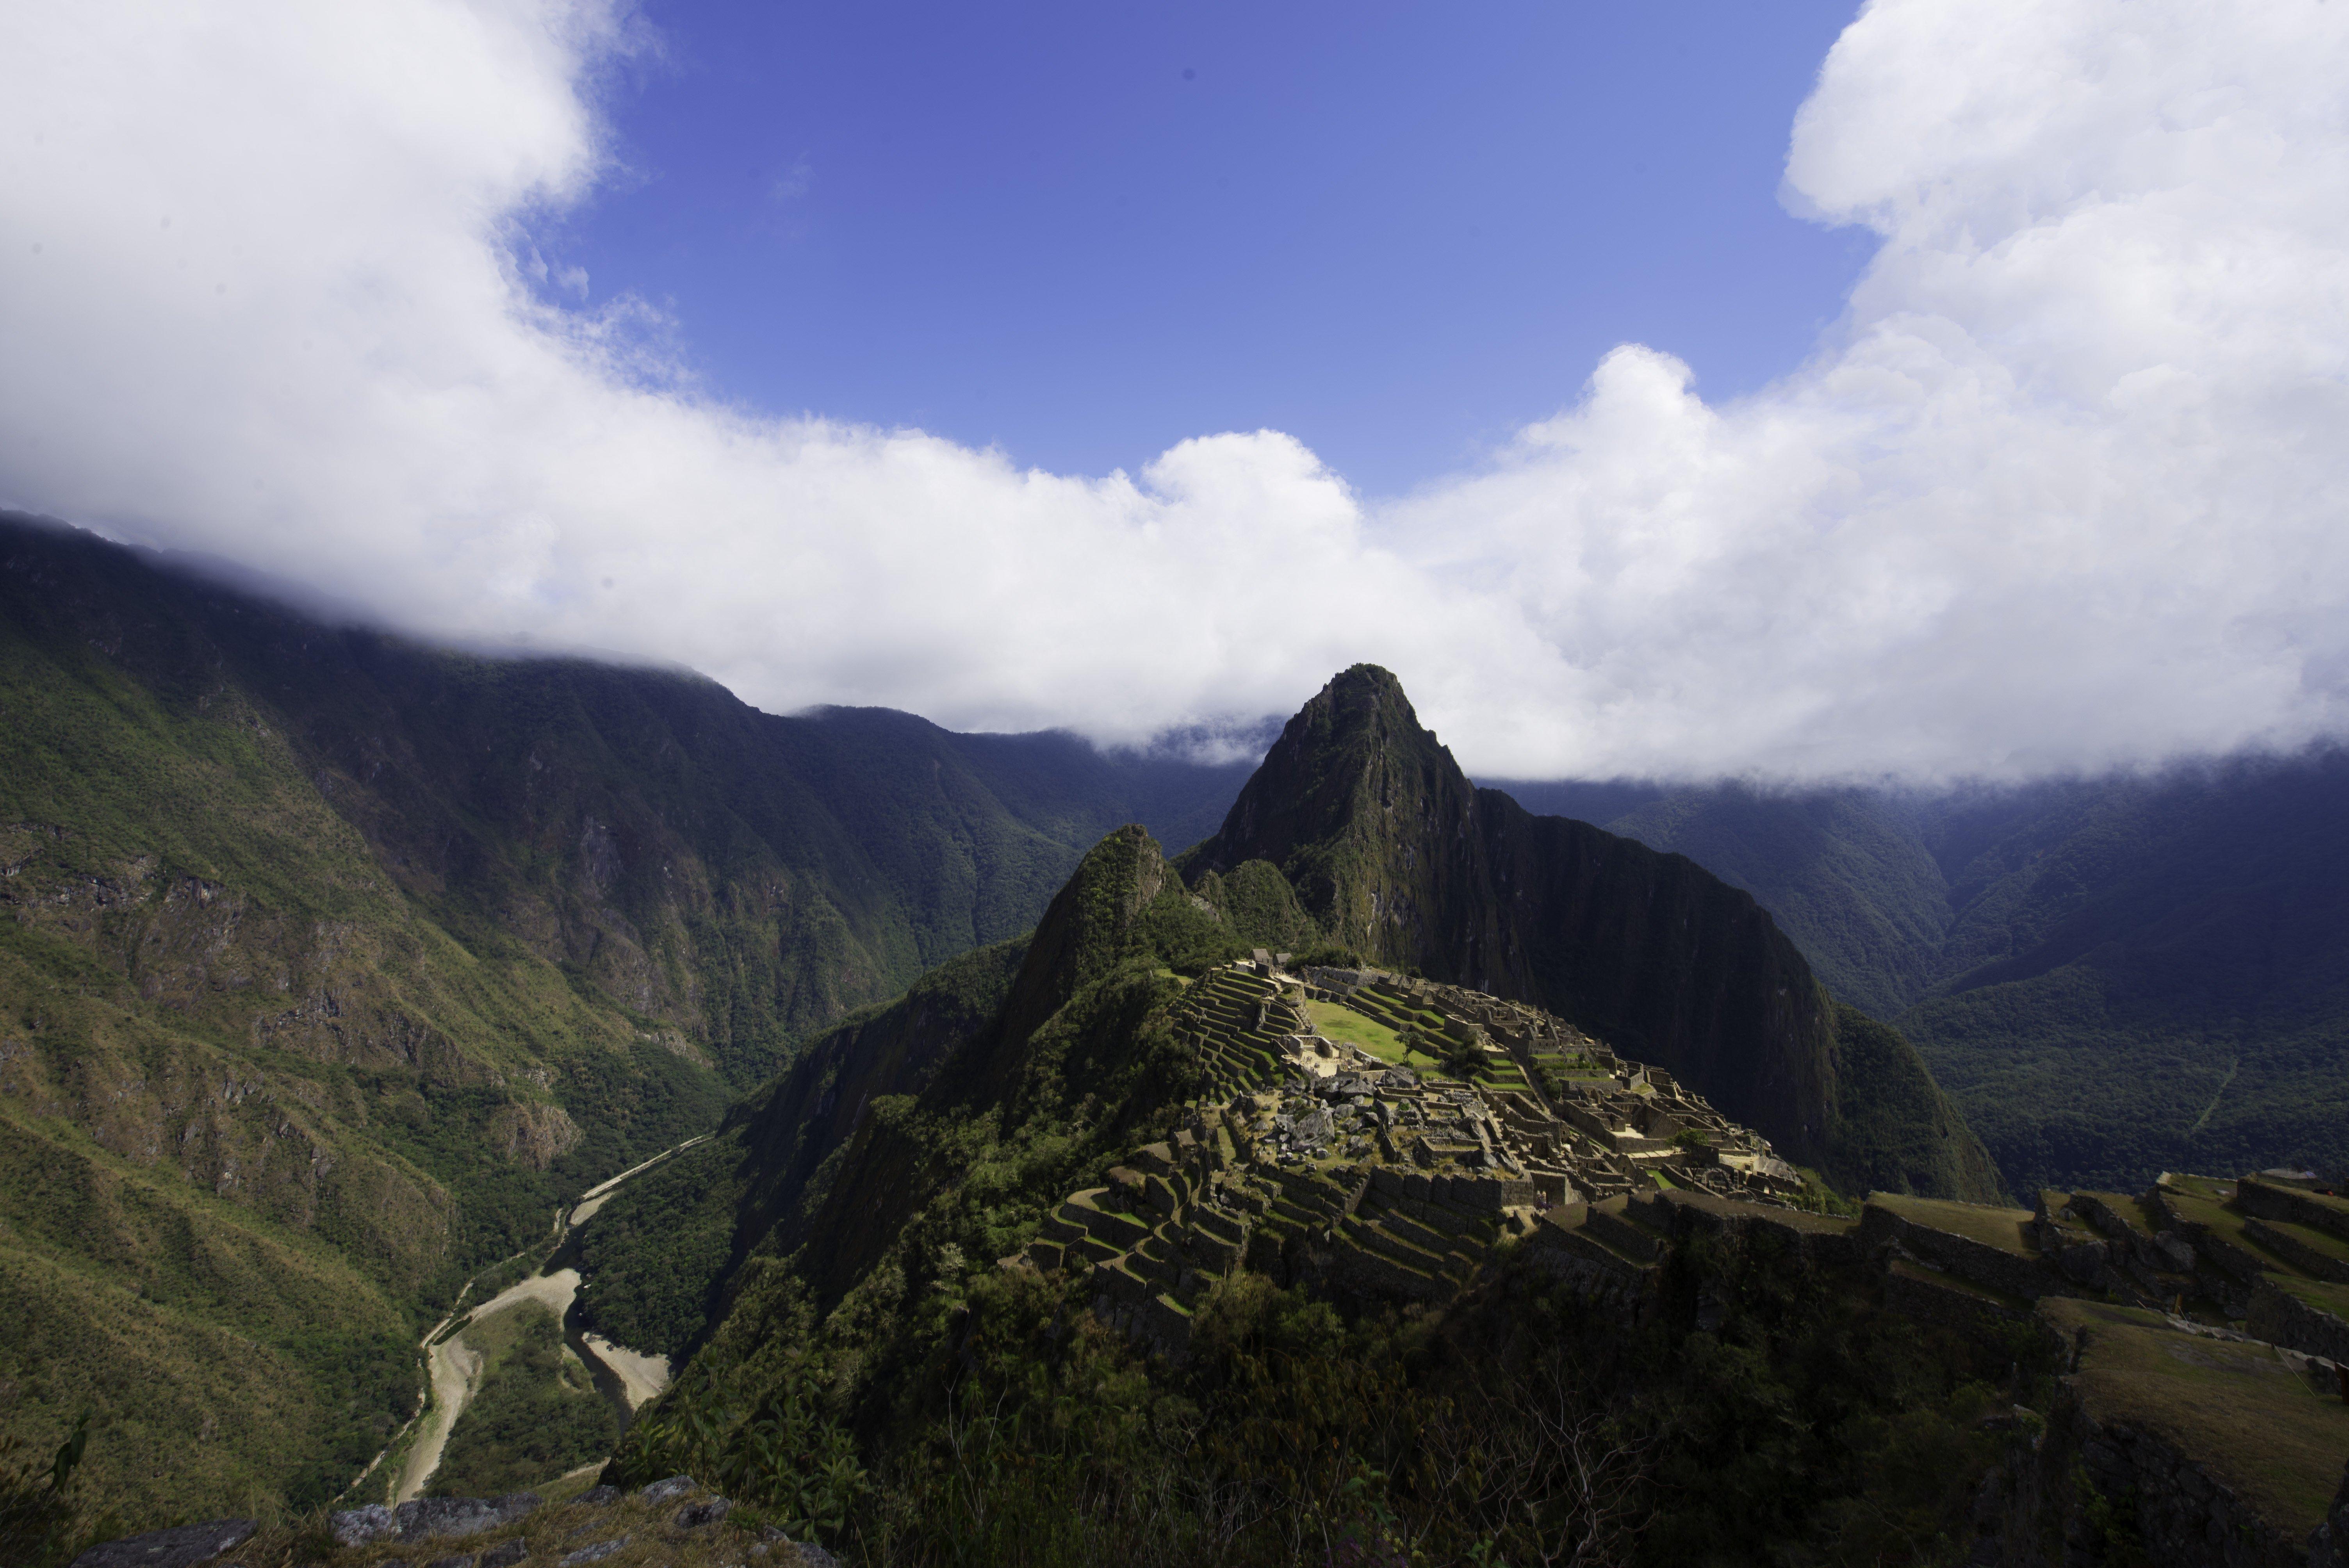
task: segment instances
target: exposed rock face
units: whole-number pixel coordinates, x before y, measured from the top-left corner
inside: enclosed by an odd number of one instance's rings
[[[548,1102],[512,1102],[492,1115],[486,1130],[492,1147],[534,1170],[544,1171],[559,1157],[577,1145],[585,1135],[563,1107]]]
[[[2325,1522],[2314,1532],[2309,1543],[2309,1568],[2349,1568],[2349,1467],[2345,1467],[2341,1485],[2331,1504]]]
[[[226,1519],[160,1531],[119,1540],[88,1550],[76,1559],[71,1568],[197,1568],[243,1543],[255,1532],[255,1522],[248,1519]]]
[[[1661,854],[1579,821],[1530,815],[1502,791],[1475,789],[1435,737],[1421,727],[1395,676],[1361,665],[1339,675],[1293,718],[1216,833],[1178,862],[1193,882],[1261,860],[1279,868],[1329,934],[1366,958],[1546,1007],[1639,1059],[1656,1063],[1693,1083],[1730,1118],[1763,1130],[1793,1160],[1834,1167],[1863,1153],[1844,1129],[1836,1008],[1799,952],[1753,899],[1682,856]],[[1988,1161],[1905,1044],[1893,1036],[1907,1092],[1921,1094],[1924,1125],[1901,1142],[1940,1145],[1902,1184],[1966,1198],[1996,1196]]]
[[[329,1518],[330,1530],[338,1544],[348,1547],[388,1539],[409,1542],[466,1537],[499,1529],[524,1518],[539,1507],[541,1500],[536,1494],[523,1492],[492,1499],[425,1498],[413,1500],[390,1508],[378,1504],[336,1512]]]

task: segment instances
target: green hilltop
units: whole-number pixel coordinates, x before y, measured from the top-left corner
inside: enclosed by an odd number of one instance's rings
[[[1415,716],[1394,676],[1371,665],[1341,673],[1291,721],[1216,834],[1182,859],[1190,874],[1231,873],[1255,861],[1278,870],[1331,939],[1369,959],[1539,1005],[1700,1087],[1731,1116],[1763,1130],[1800,1163],[1819,1165],[1840,1185],[1992,1199],[2000,1183],[1982,1147],[1903,1037],[1828,996],[1802,954],[1752,897],[1692,861],[1567,819],[1534,817],[1500,791],[1475,789]]]
[[[1682,1083],[1544,1006],[1361,963],[1351,952],[1260,953],[1304,911],[1260,884],[1244,906],[1212,895],[1243,872],[1171,863],[1131,828],[1095,847],[1027,943],[969,956],[815,1047],[694,1154],[700,1203],[680,1221],[675,1194],[618,1197],[666,1217],[606,1253],[592,1292],[685,1269],[663,1238],[735,1221],[733,1255],[693,1272],[710,1315],[675,1387],[634,1426],[604,1479],[626,1485],[690,1472],[800,1537],[869,1562],[1617,1561],[1640,1563],[2025,1560],[2047,1542],[2077,1539],[2100,1560],[2129,1561],[2162,1531],[2224,1534],[2289,1553],[2348,1501],[2349,1417],[2330,1396],[2336,1201],[2180,1183],[2136,1201],[2050,1192],[2023,1210],[1892,1191],[1848,1202],[1767,1157],[1769,1145]],[[1900,1049],[1897,1032],[1847,1010],[1834,1026],[1852,1074]],[[1351,1043],[1314,1028],[1342,1015],[1359,1026]],[[2251,1429],[2272,1439],[2267,1463],[2240,1450]],[[2247,1309],[2273,1343],[2231,1331]]]

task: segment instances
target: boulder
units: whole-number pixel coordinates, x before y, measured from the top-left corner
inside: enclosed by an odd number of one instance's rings
[[[2056,1255],[2057,1264],[2065,1275],[2082,1285],[2094,1285],[2102,1278],[2108,1257],[2108,1249],[2106,1243],[2098,1241],[2078,1243],[2065,1247]]]
[[[369,1504],[357,1509],[331,1513],[329,1522],[332,1537],[339,1546],[349,1548],[379,1539],[397,1536],[398,1522],[391,1508],[383,1504]]]
[[[150,1532],[110,1542],[88,1550],[75,1559],[71,1568],[193,1568],[239,1546],[254,1534],[257,1522],[249,1519],[226,1519]]]
[[[519,1521],[540,1505],[538,1495],[523,1492],[491,1499],[426,1498],[402,1502],[393,1511],[398,1522],[398,1538],[404,1542],[464,1537],[487,1532]]]
[[[2312,1534],[2307,1546],[2309,1568],[2349,1568],[2349,1468],[2344,1468],[2343,1479],[2331,1504],[2325,1520]]]
[[[675,1527],[681,1530],[690,1530],[718,1523],[723,1521],[731,1510],[731,1502],[720,1495],[688,1503],[678,1511],[673,1521]]]

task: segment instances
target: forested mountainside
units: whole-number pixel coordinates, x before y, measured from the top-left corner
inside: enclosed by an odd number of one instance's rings
[[[1908,1561],[1948,1546],[2002,1452],[1982,1416],[2049,1396],[2044,1349],[1988,1291],[1926,1283],[1912,1302],[1874,1277],[1851,1210],[1785,1172],[1724,1169],[1752,1141],[1672,1080],[1619,1059],[1559,1017],[1405,976],[1311,965],[1232,963],[1310,918],[1266,861],[1184,875],[1139,829],[1124,829],[1091,852],[1027,944],[970,955],[806,1054],[668,1186],[624,1192],[587,1299],[626,1322],[682,1324],[647,1287],[702,1260],[710,1321],[674,1388],[633,1428],[604,1479],[625,1484],[686,1471],[867,1563],[1044,1562]],[[1515,1043],[1429,1055],[1436,999]],[[697,1241],[733,1207],[736,1256],[715,1270]],[[1359,1041],[1319,1065],[1302,1021]],[[1889,1198],[1932,1215],[1964,1205]]]
[[[470,1274],[545,1233],[556,1200],[716,1122],[730,1097],[766,1078],[797,1043],[962,952],[1023,933],[1101,833],[1133,820],[1182,841],[1211,830],[1245,770],[1102,756],[1067,736],[956,736],[906,714],[855,709],[778,718],[693,676],[561,659],[482,658],[330,624],[55,524],[0,518],[0,1429],[47,1450],[86,1408],[97,1418],[88,1474],[129,1523],[278,1496],[305,1505],[338,1491],[415,1402],[414,1337]]]
[[[1749,894],[1718,879],[1702,864],[1565,818],[1533,816],[1502,791],[1475,789],[1416,716],[1392,674],[1363,665],[1339,676],[1290,722],[1216,835],[1180,861],[1193,879],[1264,861],[1285,875],[1303,909],[1336,941],[1365,957],[1546,1007],[1640,1059],[1655,1062],[1698,1087],[1733,1118],[1760,1129],[1799,1161],[1820,1166],[1841,1184],[1990,1199],[1999,1187],[1982,1150],[1905,1040],[1855,1016],[1847,1026],[1802,954]]]
[[[2246,758],[2141,775],[1925,795],[1857,789],[1771,794],[1739,786],[1666,790],[1633,785],[1506,785],[1531,808],[1575,812],[1652,846],[1691,855],[1767,906],[1837,993],[1899,1025],[1988,1145],[2013,1191],[2077,1185],[2137,1190],[2162,1170],[2349,1169],[2349,755],[2326,748],[2287,758]]]
[[[1056,1192],[1201,1083],[1208,1067],[1162,1017],[1191,975],[1256,946],[1412,968],[1542,1008],[1630,1057],[1655,1065],[1846,1188],[1994,1201],[2000,1195],[1988,1160],[1898,1032],[1828,998],[1763,910],[1692,863],[1572,822],[1538,823],[1502,797],[1473,795],[1386,671],[1361,665],[1339,676],[1289,724],[1214,837],[1169,864],[1140,829],[1123,830],[1094,850],[1030,938],[970,953],[811,1046],[782,1076],[736,1108],[722,1137],[614,1205],[605,1235],[586,1238],[587,1313],[613,1335],[681,1350],[775,1259],[826,1309],[860,1288],[889,1251],[929,1244],[914,1217],[954,1191],[957,1256],[1020,1245],[1040,1218],[1038,1192]],[[678,1242],[727,1232],[730,1249]]]

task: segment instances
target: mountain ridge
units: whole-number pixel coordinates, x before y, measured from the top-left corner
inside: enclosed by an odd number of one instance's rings
[[[88,1465],[133,1520],[257,1486],[300,1505],[337,1490],[408,1413],[412,1338],[472,1272],[536,1243],[557,1200],[718,1121],[731,1093],[764,1079],[796,1045],[967,949],[1022,934],[1099,833],[1141,810],[1173,830],[1221,815],[1237,771],[1101,755],[1067,736],[960,738],[912,716],[855,709],[801,719],[759,714],[701,677],[557,658],[502,662],[317,619],[79,531],[0,516],[0,1313],[26,1326],[0,1350],[0,1431],[52,1447],[85,1404],[101,1422]],[[233,1423],[220,1355],[238,1336],[258,1344],[274,1393]],[[343,1308],[325,1313],[305,1271],[234,1262],[321,1250]],[[157,1475],[132,1450],[202,1441],[208,1462]]]
[[[1753,898],[1693,862],[1569,819],[1535,817],[1501,790],[1476,789],[1412,709],[1395,676],[1373,665],[1343,671],[1299,712],[1235,802],[1222,830],[1176,861],[1193,881],[1261,861],[1279,869],[1334,940],[1375,963],[1403,965],[1508,998],[1534,1002],[1699,1087],[1731,1117],[1762,1129],[1795,1160],[1825,1167],[1839,1182],[1987,1198],[1998,1191],[1985,1156],[1905,1041],[1871,1045],[1872,1071],[1894,1073],[1911,1130],[1892,1136],[1903,1157],[1887,1161],[1879,1129],[1859,1137],[1876,1086],[1837,1081],[1837,1011],[1800,952]]]
[[[2164,1170],[2296,1167],[2349,1174],[2349,1109],[2341,1043],[2349,1034],[2349,758],[2333,746],[2293,754],[2205,761],[2147,774],[1950,791],[1764,790],[1732,784],[1672,789],[1508,784],[1529,799],[1604,812],[1610,830],[1696,856],[1767,904],[1837,990],[1900,1025],[1982,1133],[2014,1191],[2049,1185],[2136,1190]]]

